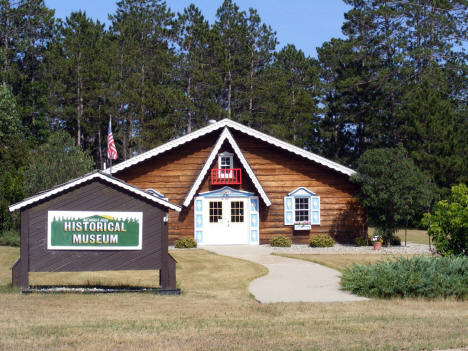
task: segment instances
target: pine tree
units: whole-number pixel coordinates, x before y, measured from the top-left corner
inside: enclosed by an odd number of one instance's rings
[[[174,112],[172,107],[176,105],[179,96],[171,80],[172,75],[172,66],[175,61],[175,56],[170,47],[174,34],[172,28],[174,20],[174,15],[167,7],[165,1],[155,0],[122,0],[117,3],[116,13],[110,16],[112,23],[112,31],[117,43],[115,56],[119,59],[118,64],[119,79],[116,85],[116,98],[114,102],[119,108],[117,118],[122,130],[124,159],[167,140],[176,133],[177,124],[173,122]]]
[[[101,83],[96,78],[94,73],[100,57],[99,48],[102,43],[104,32],[104,25],[87,17],[85,12],[72,12],[70,16],[66,18],[65,22],[59,25],[58,36],[48,56],[48,66],[53,80],[52,90],[50,95],[53,106],[52,112],[58,123],[64,123],[71,134],[75,136],[75,142],[77,146],[84,145],[89,133],[89,129],[91,124],[90,119],[94,114],[91,103],[94,98],[93,94]]]
[[[245,79],[248,75],[249,69],[248,61],[249,55],[249,47],[247,42],[248,28],[246,15],[244,11],[240,11],[238,6],[231,0],[225,0],[217,11],[216,17],[217,19],[213,28],[218,37],[217,54],[219,63],[218,67],[223,80],[223,87],[221,95],[218,101],[222,104],[228,118],[237,119],[242,111],[242,100],[241,96],[243,88],[245,85]]]
[[[47,82],[43,65],[44,57],[47,47],[53,36],[53,28],[54,24],[53,11],[48,9],[42,0],[24,0],[20,1],[0,0],[0,59],[2,63],[0,74],[3,87],[9,86],[13,89],[13,93],[20,103],[18,105],[18,112],[31,137],[37,142],[43,141],[48,135],[47,110]]]
[[[206,124],[207,120],[213,118],[217,118],[221,112],[220,107],[215,104],[212,98],[216,91],[221,88],[221,80],[216,71],[214,45],[215,41],[214,34],[210,27],[209,23],[203,17],[199,9],[193,4],[186,8],[182,14],[178,14],[177,23],[177,42],[179,49],[178,55],[179,61],[177,76],[177,80],[179,83],[179,89],[184,92],[183,97],[184,105],[182,110],[186,133],[190,133],[194,128],[198,128]]]
[[[317,62],[309,57],[306,57],[302,50],[297,50],[294,45],[289,44],[276,54],[275,61],[272,68],[275,79],[275,85],[273,89],[271,98],[275,109],[268,114],[273,117],[268,121],[266,129],[272,134],[301,146],[316,151],[319,143],[318,138],[318,130],[319,114],[318,101],[320,86]]]

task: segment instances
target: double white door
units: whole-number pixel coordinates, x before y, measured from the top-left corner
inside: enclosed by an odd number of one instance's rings
[[[205,200],[204,213],[203,217],[204,221],[204,236],[203,243],[207,245],[220,245],[245,244],[249,244],[249,199],[240,197],[228,198],[209,198]]]

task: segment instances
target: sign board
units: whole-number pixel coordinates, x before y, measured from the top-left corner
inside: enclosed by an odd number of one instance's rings
[[[95,211],[48,211],[47,246],[48,250],[142,250],[142,243],[143,212],[117,212]]]

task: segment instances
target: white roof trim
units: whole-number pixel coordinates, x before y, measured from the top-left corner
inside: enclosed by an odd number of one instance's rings
[[[218,153],[224,141],[227,139],[231,145],[235,153],[249,176],[264,202],[266,206],[270,206],[271,202],[266,194],[264,190],[241,151],[231,134],[227,128],[225,128],[218,139],[213,149],[203,167],[197,178],[193,184],[183,203],[185,207],[189,206],[196,192],[199,188],[214,159]]]
[[[246,134],[276,146],[285,150],[293,153],[337,171],[350,176],[356,173],[356,171],[335,162],[313,153],[305,150],[301,148],[288,143],[256,130],[233,121],[226,119],[220,122],[226,121],[225,125]]]
[[[154,156],[158,155],[193,140],[217,130],[225,127],[229,127],[246,134],[276,146],[280,148],[335,170],[349,176],[357,173],[353,170],[335,162],[291,144],[283,141],[261,132],[228,119],[224,119],[215,123],[202,128],[194,132],[173,140],[167,143],[139,155],[113,166],[112,171],[117,172],[139,163]],[[103,172],[109,173],[110,169],[107,169]]]
[[[298,193],[306,193],[312,196],[314,196],[317,194],[304,187],[298,187],[293,191],[288,194],[288,196],[294,196]]]
[[[152,149],[148,151],[117,164],[112,166],[112,171],[117,172],[139,163],[150,158],[170,150],[176,147],[203,136],[219,129],[220,129],[226,125],[227,119],[224,119],[220,121],[202,128],[196,131],[178,138],[170,141],[158,147]],[[110,172],[110,168],[103,171],[107,174]]]
[[[9,211],[11,212],[29,205],[54,195],[93,179],[98,178],[104,181],[112,184],[129,191],[142,197],[176,211],[180,212],[182,208],[154,195],[152,195],[136,187],[130,185],[120,180],[118,180],[110,176],[97,171],[76,179],[33,196],[26,199],[9,207]]]

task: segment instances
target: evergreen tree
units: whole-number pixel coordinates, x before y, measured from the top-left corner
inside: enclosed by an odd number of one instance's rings
[[[223,88],[219,100],[226,112],[226,117],[238,120],[243,108],[242,103],[242,89],[245,84],[245,79],[248,75],[249,69],[249,48],[247,40],[248,34],[248,28],[246,15],[244,11],[240,11],[238,6],[231,0],[225,0],[217,11],[216,17],[217,19],[213,28],[218,37],[217,47],[218,67],[223,80]]]
[[[318,100],[320,89],[320,83],[318,77],[317,61],[305,56],[301,50],[297,50],[294,45],[287,45],[277,54],[272,68],[275,79],[275,85],[272,90],[272,94],[271,98],[274,103],[274,110],[268,114],[272,116],[266,128],[272,134],[301,146],[306,147],[311,150],[316,151],[319,143],[319,115]]]
[[[270,76],[267,72],[273,61],[275,48],[277,44],[276,34],[271,27],[261,22],[261,18],[255,9],[250,8],[247,20],[247,31],[248,61],[249,67],[247,79],[243,89],[244,93],[244,100],[243,105],[245,105],[243,115],[241,119],[244,123],[257,128],[263,128],[264,122],[266,118],[267,108],[267,104],[265,90],[269,88],[271,81]]]
[[[100,57],[99,48],[103,39],[104,27],[99,21],[95,22],[86,16],[85,12],[72,12],[70,16],[66,18],[65,22],[59,24],[58,33],[56,40],[48,56],[48,68],[52,78],[51,94],[52,114],[57,124],[64,125],[69,132],[75,136],[75,142],[77,146],[85,145],[89,134],[90,118],[95,114],[90,104],[94,97],[93,94],[100,84],[96,79],[95,72]]]
[[[184,105],[182,109],[183,117],[182,117],[185,122],[185,132],[190,133],[193,128],[198,128],[206,124],[207,120],[213,118],[217,118],[221,112],[221,108],[215,102],[213,98],[220,89],[222,83],[219,75],[217,74],[214,48],[215,40],[214,33],[211,29],[209,24],[202,15],[199,9],[193,4],[183,10],[183,14],[178,14],[177,23],[177,42],[179,49],[179,61],[177,77],[179,84],[179,89],[184,92],[183,97]]]
[[[16,215],[11,215],[8,210],[8,206],[20,200],[24,197],[24,191],[23,182],[24,178],[22,169],[26,162],[26,156],[27,150],[22,126],[14,97],[9,87],[0,86],[0,190],[0,236],[4,230],[16,229],[19,222]]]
[[[13,93],[20,103],[17,108],[21,119],[29,134],[37,142],[42,142],[47,136],[48,132],[47,109],[47,83],[43,63],[47,46],[54,36],[53,28],[54,24],[53,11],[48,9],[42,0],[22,0],[18,1],[0,0],[0,60],[2,64],[0,74],[3,87],[9,86],[13,88]]]
[[[176,105],[180,95],[175,88],[172,80],[173,74],[172,67],[175,61],[175,56],[170,46],[174,35],[174,15],[167,7],[165,2],[160,0],[122,0],[117,3],[117,11],[109,17],[112,21],[112,31],[117,43],[115,56],[119,59],[118,66],[119,78],[116,85],[114,104],[118,106],[116,117],[120,126],[124,159],[167,140],[176,133],[177,125],[174,121],[174,111],[172,107]]]

